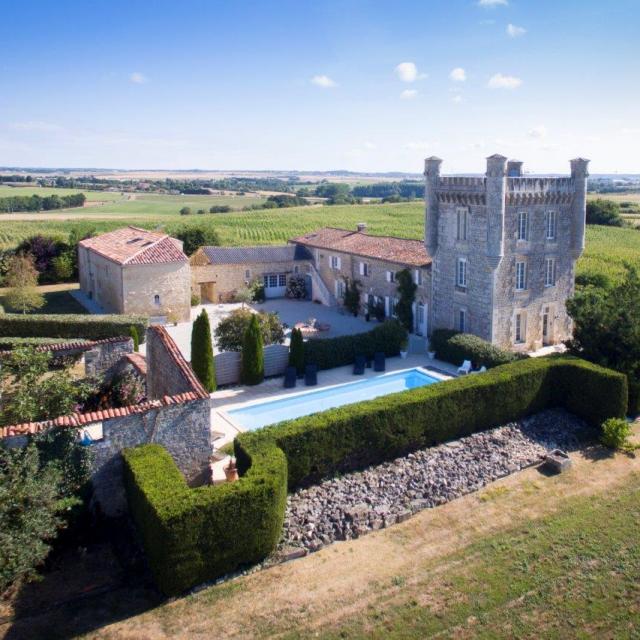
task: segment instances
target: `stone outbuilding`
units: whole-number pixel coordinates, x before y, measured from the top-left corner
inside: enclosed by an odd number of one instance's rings
[[[190,293],[191,273],[188,259],[182,249],[182,242],[165,234],[131,226],[82,240],[78,246],[78,259],[80,287],[86,296],[97,303],[107,313],[140,314],[152,317],[166,317],[182,321],[190,320]]]

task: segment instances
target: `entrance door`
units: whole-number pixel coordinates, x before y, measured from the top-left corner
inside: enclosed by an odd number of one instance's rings
[[[544,345],[552,344],[552,327],[551,325],[552,321],[549,307],[545,307],[543,310],[542,323],[542,340]]]
[[[427,319],[426,306],[420,302],[417,306],[416,323],[416,332],[418,335],[425,336],[427,335]]]
[[[210,282],[208,283],[201,283],[200,288],[201,295],[200,295],[202,303],[215,303],[215,282]]]
[[[286,290],[286,285],[287,281],[286,274],[271,274],[264,276],[265,296],[267,298],[275,298],[284,297]]]

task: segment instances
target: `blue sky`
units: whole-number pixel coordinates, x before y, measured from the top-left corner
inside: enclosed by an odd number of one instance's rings
[[[257,2],[172,1],[32,2],[4,2],[0,27],[0,165],[180,169],[273,169],[381,171],[421,171],[423,157],[434,154],[444,158],[444,172],[483,170],[485,156],[498,152],[520,158],[531,171],[568,171],[567,159],[579,155],[592,159],[591,172],[640,172],[640,1],[634,0],[468,0],[368,1],[362,0]]]

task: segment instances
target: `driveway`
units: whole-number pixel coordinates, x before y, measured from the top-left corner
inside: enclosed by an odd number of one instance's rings
[[[362,317],[356,318],[341,312],[338,308],[329,307],[308,301],[301,301],[282,298],[269,300],[263,303],[246,305],[257,311],[276,312],[280,318],[288,327],[285,331],[285,343],[288,342],[291,328],[297,323],[306,321],[310,318],[314,318],[322,323],[330,325],[330,330],[321,333],[321,337],[332,337],[363,332],[371,329],[378,323],[374,322],[366,323]],[[192,322],[204,308],[209,315],[211,327],[213,333],[221,320],[226,317],[235,309],[243,307],[241,303],[229,304],[205,304],[192,308],[191,315],[191,322],[186,322],[175,325],[166,325],[166,329],[178,346],[186,359],[190,362],[190,346]],[[140,349],[144,354],[144,344]],[[214,352],[217,351],[214,340]]]

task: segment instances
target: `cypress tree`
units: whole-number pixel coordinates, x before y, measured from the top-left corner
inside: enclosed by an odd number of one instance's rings
[[[129,334],[131,337],[133,341],[133,346],[134,352],[138,352],[139,350],[140,337],[137,329],[135,325],[131,325],[129,329]]]
[[[191,365],[194,372],[204,387],[209,392],[213,392],[216,388],[215,364],[214,360],[209,319],[207,312],[203,309],[194,322],[192,327],[191,346]]]
[[[294,328],[291,333],[290,349],[289,354],[289,365],[296,367],[298,377],[302,376],[304,372],[304,344],[302,330]]]
[[[397,317],[400,322],[408,332],[413,331],[413,304],[415,300],[415,294],[417,287],[413,280],[411,272],[407,269],[399,271],[396,275],[397,289],[399,295],[399,299],[395,309]]]
[[[264,379],[264,363],[263,340],[257,315],[253,314],[243,338],[242,353],[241,383],[251,385],[259,384]]]

